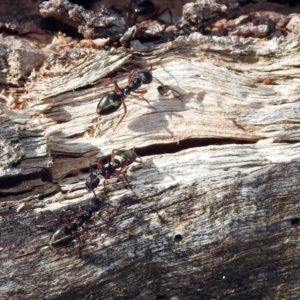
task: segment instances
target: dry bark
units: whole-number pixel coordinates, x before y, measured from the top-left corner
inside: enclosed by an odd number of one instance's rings
[[[152,44],[143,45],[136,41],[131,41],[131,51],[121,48],[112,51],[88,49],[79,44],[54,56],[51,49],[29,52],[48,59],[42,68],[32,73],[24,88],[14,88],[0,98],[0,136],[1,154],[0,177],[1,299],[262,299],[299,299],[299,204],[300,144],[298,76],[299,54],[299,36],[261,41],[229,37],[210,37],[194,33],[187,37],[179,37],[174,41],[158,45]],[[88,225],[91,235],[80,229],[80,236],[84,244],[79,252],[77,238],[70,245],[55,252],[49,247],[50,232],[46,224],[57,217],[68,218],[63,209],[69,209],[75,213],[94,195],[86,191],[84,183],[89,171],[89,165],[109,156],[113,149],[136,147],[144,164],[133,164],[126,173],[136,195],[130,191],[122,177],[106,180],[105,208],[94,214],[94,225]],[[176,94],[160,95],[157,89],[161,83],[154,81],[148,85],[145,96],[156,109],[151,108],[145,101],[130,97],[126,99],[128,114],[112,136],[112,130],[123,113],[122,107],[117,113],[99,118],[96,113],[97,102],[113,87],[100,83],[94,84],[98,79],[112,76],[123,87],[131,70],[145,68],[151,66],[154,77],[184,95],[184,101],[176,98]],[[13,66],[1,83],[12,84]],[[99,195],[103,189],[102,183],[96,191]]]

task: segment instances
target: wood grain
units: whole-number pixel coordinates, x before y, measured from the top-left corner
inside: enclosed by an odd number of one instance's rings
[[[123,52],[110,55],[103,52],[86,56],[83,61],[72,64],[63,72],[57,72],[63,66],[52,65],[48,73],[38,74],[27,87],[28,91],[15,99],[27,102],[23,109],[13,109],[1,101],[1,180],[0,184],[1,212],[0,226],[1,248],[0,294],[2,299],[151,299],[211,299],[216,297],[238,299],[297,299],[299,292],[299,228],[299,136],[298,41],[275,40],[263,42],[259,45],[242,39],[205,37],[193,34],[188,38],[179,38],[174,42],[156,46],[149,44],[150,51],[130,54]],[[62,214],[64,208],[76,211],[93,195],[85,190],[84,183],[90,164],[109,155],[112,149],[135,147],[142,153],[152,148],[153,155],[142,155],[145,166],[135,163],[128,171],[129,180],[137,196],[130,191],[121,177],[107,180],[107,202],[119,209],[100,212],[91,229],[92,237],[82,231],[84,245],[80,254],[71,247],[68,254],[52,252],[47,243],[52,233],[39,227]],[[151,108],[142,100],[127,97],[128,114],[112,137],[112,129],[123,113],[121,109],[116,113],[100,119],[95,113],[99,98],[113,88],[102,83],[91,85],[98,78],[112,75],[122,87],[126,85],[128,75],[132,69],[151,65],[153,69],[153,76],[184,95],[183,103],[172,95],[161,96],[156,89],[160,84],[154,81],[146,87],[148,91],[145,96],[156,109]],[[271,78],[271,84],[263,84],[266,78]],[[101,217],[110,219],[106,224]],[[102,185],[96,191],[100,194]]]

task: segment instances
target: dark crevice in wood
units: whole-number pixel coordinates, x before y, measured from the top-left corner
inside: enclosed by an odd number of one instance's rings
[[[300,221],[300,219],[297,217],[293,218],[292,218],[290,222],[291,222],[292,225],[298,225]]]
[[[164,295],[157,295],[156,298],[156,300],[167,300],[168,298]]]
[[[40,174],[38,173],[32,173],[34,174],[21,175],[13,176],[6,178],[1,178],[0,181],[0,186],[5,188],[8,189],[18,185],[25,181],[28,181],[41,178]]]
[[[159,155],[163,154],[174,153],[193,148],[211,146],[215,145],[238,144],[242,145],[243,144],[252,144],[256,142],[238,140],[230,139],[186,139],[188,140],[183,140],[177,143],[177,142],[165,144],[155,144],[145,147],[141,148],[135,147],[135,151],[139,157],[147,156],[152,155]],[[106,163],[110,161],[110,154],[101,159],[102,162]],[[84,173],[90,173],[90,165],[84,168],[80,170]],[[71,172],[63,178],[69,178],[74,177],[74,174]],[[96,164],[92,164],[91,166],[96,169],[97,165]],[[62,158],[60,157],[55,155],[55,158]]]
[[[17,187],[25,183],[23,182],[28,182],[28,186],[31,186],[30,181],[34,182],[35,180],[39,179],[43,182],[52,182],[52,177],[51,170],[46,168],[45,168],[41,170],[41,171],[29,174],[23,175],[23,174],[15,176],[0,178],[0,197],[5,197],[9,195],[13,195],[22,194],[24,193],[24,189],[22,187],[19,192]],[[33,185],[31,188],[33,189],[34,187]]]
[[[258,141],[247,141],[228,139],[202,139],[198,138],[196,139],[189,139],[167,144],[155,144],[142,148],[135,148],[136,153],[140,156],[156,155],[170,153],[174,153],[188,149],[193,148],[210,146],[215,145],[238,144],[252,144]]]

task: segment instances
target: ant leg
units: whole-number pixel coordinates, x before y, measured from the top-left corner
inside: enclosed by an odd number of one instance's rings
[[[58,219],[54,219],[49,221],[44,224],[49,225],[51,225],[57,223],[59,223],[67,225],[71,227],[74,225],[70,222],[66,220],[61,218],[56,218]]]
[[[115,93],[116,92],[120,92],[122,90],[120,86],[118,85],[117,81],[110,78],[104,78],[100,79],[93,84],[96,84],[100,82],[107,82],[104,86],[106,87],[111,84],[115,85],[114,86]]]
[[[125,162],[121,168],[120,172],[121,170],[121,172],[130,164],[134,162],[140,163],[144,166],[146,167],[144,163],[140,160],[135,159],[135,161],[134,159],[131,163],[129,160]]]
[[[156,7],[158,8],[154,8],[156,9],[144,19],[141,21],[144,21],[157,18],[160,14],[158,14],[159,10],[159,7]]]
[[[104,220],[104,224],[106,224],[110,222],[111,221],[106,220],[105,218],[100,215],[97,216],[100,218],[103,222]]]
[[[138,160],[137,159],[132,162],[135,162],[142,164],[145,168],[147,166],[142,162],[144,161]]]
[[[139,89],[135,90],[133,93],[140,94],[144,94],[148,91],[147,90]],[[137,95],[131,94],[134,96],[139,97],[139,95]]]
[[[143,162],[142,160],[135,159],[133,162],[141,163],[145,168],[146,166]],[[133,149],[133,151],[136,155],[136,157],[141,158],[139,157],[138,157],[135,151],[135,147],[133,147],[132,151]],[[152,68],[152,65],[151,66]]]
[[[129,183],[128,179],[124,172],[122,172],[122,174],[124,178],[125,179],[127,184],[129,188],[133,193],[136,197],[137,195],[137,194],[133,189]]]
[[[73,217],[76,215],[69,209],[64,209],[63,207],[63,211],[68,215],[72,217],[73,219],[77,217]]]
[[[103,182],[103,195],[106,195],[105,183],[105,179]]]
[[[73,220],[77,220],[75,219],[79,216],[73,212],[72,211],[68,209],[69,210],[64,209],[63,210],[67,215],[71,216]]]
[[[157,108],[150,104],[150,103],[147,99],[142,96],[139,96],[138,98],[147,102],[149,106],[153,109],[157,110]]]
[[[91,190],[93,193],[95,198],[97,198],[97,196],[95,192],[95,189],[91,189]],[[98,178],[98,177],[97,176],[97,178]]]
[[[77,213],[76,215],[73,211],[69,210],[62,209],[66,212],[66,213],[72,217],[74,221],[82,214],[83,210],[81,206],[80,205]]]
[[[126,175],[122,170],[121,168],[121,171],[115,171],[116,175],[115,173],[115,176],[120,176],[118,175],[122,174],[130,190],[137,196],[137,195],[132,188],[129,183],[128,177]],[[124,169],[127,165],[127,163],[125,167],[124,165]]]
[[[79,247],[78,248],[82,247],[83,245],[82,241],[80,237],[80,236],[76,230],[76,237],[79,243]]]
[[[97,196],[94,190],[95,189],[92,189],[93,195],[94,193],[95,198],[97,198]]]
[[[85,226],[83,223],[81,226],[85,232],[86,232],[90,235],[92,235],[89,231]]]
[[[122,121],[126,115],[127,113],[127,108],[125,102],[125,97],[124,98],[123,96],[121,100],[123,105],[124,111],[124,113],[122,117],[121,117],[113,131],[114,133],[115,131],[118,126]]]
[[[117,207],[109,203],[104,203],[107,205],[113,208],[113,209],[117,209],[115,208]]]
[[[157,110],[156,107],[152,106],[148,100],[142,96],[144,94],[148,91],[146,90],[138,90],[134,91],[134,93],[138,94],[142,94],[140,95],[136,95],[132,93],[130,93],[130,95],[139,99],[146,101],[149,106],[154,109]]]
[[[105,180],[104,178],[103,185],[103,194],[105,195],[106,194],[105,187]]]
[[[136,73],[137,71],[136,70],[132,70],[129,75],[128,78],[128,83],[130,83],[131,82],[133,77]]]
[[[158,17],[162,15],[164,12],[168,11],[170,16],[171,22],[171,24],[174,24],[173,20],[173,16],[170,8],[168,7],[164,9],[158,14],[157,14],[156,18],[158,19]]]
[[[175,94],[174,97],[180,99],[183,103],[184,99],[184,96],[182,94],[175,90],[169,87],[170,90],[174,93],[179,94],[176,96]]]
[[[110,82],[108,82],[105,86],[105,87],[109,85],[110,84],[114,84],[114,88],[115,92],[120,92],[122,90],[119,86],[116,80],[108,79]]]
[[[86,222],[93,225],[95,228],[95,222],[93,218],[91,219],[85,220],[85,222]],[[84,230],[89,231],[89,228],[83,228]]]
[[[124,164],[121,166],[121,170],[119,171],[116,172],[121,172],[122,173],[125,168],[130,164],[130,160],[126,160]]]

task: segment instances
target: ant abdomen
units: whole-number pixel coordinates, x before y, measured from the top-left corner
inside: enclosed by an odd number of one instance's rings
[[[64,225],[65,226],[62,226],[55,231],[50,238],[49,245],[52,247],[59,247],[66,246],[69,244],[70,244],[74,237],[72,231],[68,226]]]
[[[154,12],[156,8],[154,4],[150,1],[141,1],[143,2],[139,2],[135,5],[133,10],[134,14],[138,15],[139,16],[146,16]]]
[[[100,115],[108,115],[118,110],[122,104],[122,97],[120,94],[113,92],[115,93],[109,93],[103,96],[100,100],[97,106],[97,113]]]
[[[81,226],[86,232],[88,230],[84,228],[84,223],[92,218],[93,213],[99,211],[102,205],[102,202],[100,198],[95,197],[90,199],[89,203],[85,206],[84,211],[80,207],[78,215],[74,217],[72,222],[66,219],[61,219],[61,218],[53,220],[51,223],[56,222],[64,225],[60,227],[51,235],[49,243],[50,247],[58,248],[59,247],[66,247],[72,242],[75,237],[78,239],[79,247],[83,245],[78,231]]]
[[[124,168],[124,167],[129,165],[137,159],[137,154],[132,150],[117,150],[113,151],[112,159],[113,163],[119,167],[120,168]]]

